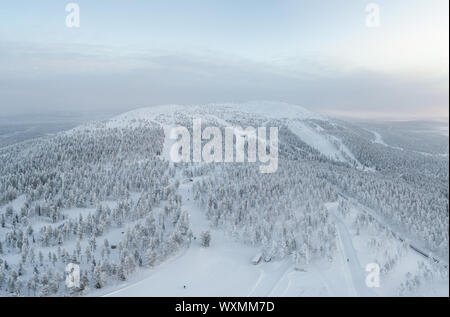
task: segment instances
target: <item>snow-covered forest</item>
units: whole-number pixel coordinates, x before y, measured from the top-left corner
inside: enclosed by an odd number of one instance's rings
[[[215,249],[215,232],[222,232],[225,238],[256,251],[248,257],[248,266],[284,263],[307,276],[320,267],[333,268],[350,246],[357,257],[346,256],[353,283],[363,274],[366,263],[379,263],[385,287],[370,293],[356,288],[355,295],[448,295],[449,220],[448,205],[448,145],[412,146],[405,135],[396,139],[393,131],[382,141],[383,134],[368,128],[318,115],[297,106],[280,103],[250,103],[194,106],[165,106],[136,110],[108,120],[90,123],[65,132],[0,148],[0,296],[80,296],[120,288],[120,284],[148,272],[155,272],[173,258],[198,245],[205,249]],[[261,174],[255,163],[172,163],[168,155],[168,130],[178,124],[192,130],[192,118],[200,118],[205,126],[279,127],[279,167],[274,174]],[[80,287],[67,288],[65,267],[74,262],[82,269]],[[207,224],[202,232],[191,221],[193,217],[203,217]],[[260,258],[252,263],[253,255]]]

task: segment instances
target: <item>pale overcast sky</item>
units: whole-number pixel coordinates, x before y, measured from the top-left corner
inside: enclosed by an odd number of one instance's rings
[[[366,26],[366,5],[371,1],[355,0],[158,0],[94,0],[73,1],[80,6],[80,28],[68,28],[65,24],[67,13],[64,6],[71,1],[44,0],[40,1],[11,0],[1,2],[0,11],[0,116],[30,112],[118,112],[156,104],[262,100],[278,100],[302,105],[314,111],[346,116],[412,118],[448,118],[449,0],[387,0],[373,1],[380,7],[380,26],[374,29]]]

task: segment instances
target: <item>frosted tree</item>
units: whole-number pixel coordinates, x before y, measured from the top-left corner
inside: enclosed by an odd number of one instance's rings
[[[124,265],[123,263],[120,263],[118,270],[118,273],[117,273],[119,280],[124,281],[126,280],[126,275]]]
[[[91,250],[93,253],[96,249],[96,241],[95,236],[91,236],[89,239],[89,245],[91,249]]]
[[[125,267],[127,274],[130,274],[134,272],[136,268],[136,265],[134,260],[132,256],[130,255],[129,255],[125,257]]]
[[[1,265],[0,266],[0,289],[1,289],[5,280],[5,272],[4,274],[3,269]]]
[[[40,289],[39,296],[42,297],[46,297],[50,296],[51,292],[50,287],[48,284],[43,284]]]
[[[103,273],[102,268],[100,264],[99,264],[95,266],[94,271],[94,284],[95,288],[99,289],[105,286],[106,282],[106,276],[104,272]]]
[[[210,246],[211,238],[211,234],[209,230],[207,231],[202,232],[201,237],[201,245],[206,248],[208,248]]]
[[[152,267],[153,267],[156,261],[157,257],[156,253],[151,249],[149,249],[146,251],[145,258],[145,262],[147,266]]]

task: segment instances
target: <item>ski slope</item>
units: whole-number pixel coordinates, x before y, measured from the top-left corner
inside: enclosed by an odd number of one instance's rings
[[[304,142],[328,158],[339,162],[356,163],[358,167],[362,168],[362,164],[359,163],[349,149],[337,137],[325,134],[318,127],[314,128],[306,122],[298,120],[290,120],[288,124],[289,129],[295,134]]]

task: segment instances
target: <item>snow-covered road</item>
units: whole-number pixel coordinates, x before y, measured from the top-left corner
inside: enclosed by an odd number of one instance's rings
[[[327,205],[328,208],[335,221],[338,232],[338,235],[341,252],[341,256],[344,263],[343,267],[348,285],[348,289],[352,291],[352,296],[372,297],[376,295],[370,288],[366,286],[363,266],[360,263],[355,249],[352,242],[352,239],[347,227],[337,214],[337,203]]]
[[[398,227],[390,223],[384,219],[376,212],[372,209],[359,203],[357,200],[344,194],[340,193],[339,195],[344,199],[348,201],[353,205],[357,207],[360,211],[365,213],[370,216],[374,219],[383,227],[392,232],[395,237],[402,241],[407,241],[411,249],[417,253],[427,258],[432,257],[435,262],[441,263],[444,267],[448,268],[449,263],[448,259],[446,259],[435,254],[426,248],[422,242],[418,241],[413,241],[406,238],[404,234],[401,233]]]

